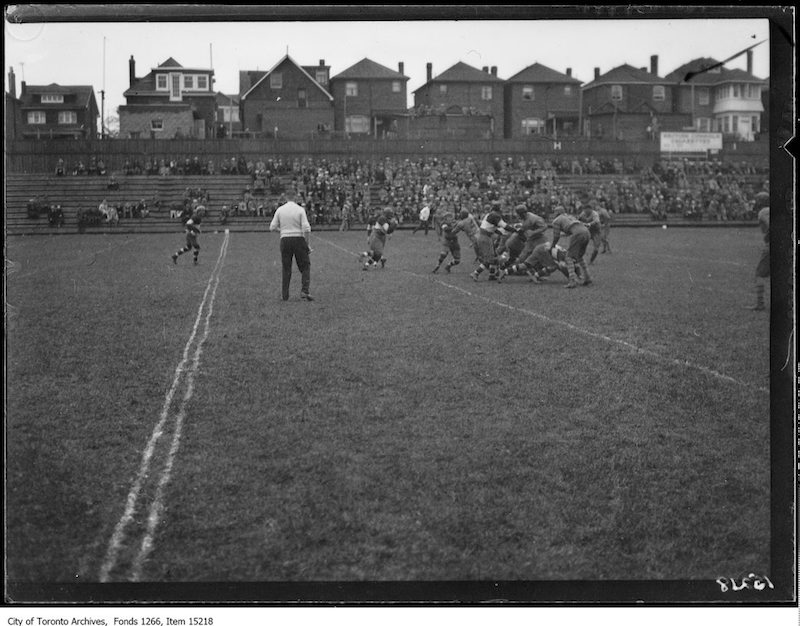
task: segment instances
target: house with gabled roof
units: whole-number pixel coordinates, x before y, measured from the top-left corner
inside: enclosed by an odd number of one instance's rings
[[[242,129],[240,118],[240,99],[238,94],[226,94],[222,92],[216,92],[216,138],[228,138],[236,136]]]
[[[120,138],[150,138],[167,139],[178,137],[215,138],[216,110],[216,93],[213,88],[214,80],[214,70],[209,68],[196,68],[184,67],[171,57],[140,78],[135,76],[135,61],[132,55],[129,61],[129,87],[123,94],[127,103],[119,107]]]
[[[582,87],[582,117],[584,121],[584,134],[592,137],[622,140],[655,140],[658,132],[682,130],[690,120],[687,115],[675,111],[673,107],[673,95],[668,81],[658,75],[658,57],[653,55],[649,72],[646,67],[638,68],[625,64],[614,68],[602,76],[596,67],[594,80]]]
[[[329,67],[321,60],[319,66],[302,66],[287,54],[267,72],[253,71],[240,72],[240,106],[241,122],[244,132],[262,136],[285,138],[300,138],[332,130],[334,118],[333,96],[319,80],[326,81],[329,74]]]
[[[15,79],[12,68],[9,74],[10,93],[7,94],[6,103],[11,105],[11,111],[7,107],[6,128],[8,138],[59,138],[92,139],[97,138],[99,112],[93,87],[80,85],[61,85],[54,83],[47,85],[27,85],[25,81],[21,81],[19,98],[16,94]],[[9,119],[14,122],[12,126],[8,126]]]
[[[729,69],[715,59],[707,57],[697,58],[682,65],[666,75],[665,79],[671,83],[676,110],[688,114],[690,118],[689,129],[706,132],[718,132],[741,141],[752,141],[762,128],[764,109],[762,94],[766,86],[766,81],[752,74],[752,50],[747,50],[747,70],[735,68]]]
[[[439,118],[438,136],[503,138],[504,128],[503,80],[497,77],[497,66],[486,66],[481,70],[459,61],[434,78],[431,63],[426,65],[426,82],[414,92],[413,125],[419,135],[424,128],[429,135],[436,136],[437,132],[429,118]]]
[[[399,62],[397,71],[391,69],[369,59],[365,58],[330,78],[330,87],[335,103],[335,129],[350,135],[371,136],[377,138],[399,137],[407,135],[408,108],[407,103],[407,83],[409,79],[404,73],[404,62]]]
[[[566,73],[562,73],[537,62],[528,66],[504,82],[504,138],[513,139],[535,135],[545,135],[555,138],[579,134],[580,112],[581,81],[573,77],[571,68],[567,68]]]

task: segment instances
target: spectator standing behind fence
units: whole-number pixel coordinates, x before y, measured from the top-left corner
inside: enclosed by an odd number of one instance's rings
[[[305,209],[301,206],[294,202],[295,192],[291,187],[286,190],[285,194],[287,201],[277,208],[270,224],[270,231],[278,231],[280,235],[280,249],[282,265],[282,300],[289,300],[289,290],[292,273],[292,263],[295,261],[301,273],[301,299],[310,301],[314,299],[309,292],[310,286],[310,251],[309,242],[311,227]]]

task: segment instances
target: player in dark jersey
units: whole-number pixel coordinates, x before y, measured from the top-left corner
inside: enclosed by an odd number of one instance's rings
[[[588,286],[592,283],[584,257],[590,238],[589,229],[576,217],[566,212],[565,208],[559,204],[554,210],[555,217],[552,222],[553,232],[552,245],[556,246],[562,234],[570,237],[567,252],[566,262],[569,276],[569,281],[565,288],[573,288],[579,285],[575,269],[576,265],[580,267],[582,279],[581,284]]]
[[[489,276],[490,280],[496,279],[498,260],[495,248],[495,237],[509,235],[511,231],[510,225],[504,219],[501,211],[499,202],[495,201],[479,226],[477,240],[480,259],[480,265],[469,275],[476,282],[482,272],[489,268]]]
[[[184,247],[175,252],[172,256],[173,263],[177,265],[177,260],[179,256],[186,252],[193,251],[193,261],[194,265],[198,265],[198,259],[200,248],[198,237],[201,231],[200,227],[201,217],[199,216],[188,217],[184,224],[186,238],[186,242]]]
[[[752,310],[759,311],[766,309],[765,300],[765,293],[766,281],[770,275],[770,210],[769,206],[770,202],[770,197],[768,191],[761,191],[756,196],[754,206],[754,210],[758,211],[757,215],[759,227],[763,238],[763,244],[760,257],[755,272],[755,292],[756,300],[755,305],[748,307]]]
[[[380,264],[381,268],[385,267],[387,259],[384,255],[384,251],[388,235],[394,232],[397,225],[397,221],[392,210],[387,208],[382,211],[376,212],[368,221],[367,229],[368,237],[368,250],[361,253],[360,258],[363,263],[362,269],[365,271]]]
[[[589,263],[592,264],[596,258],[602,247],[602,226],[599,213],[593,208],[592,203],[588,202],[582,206],[577,218],[587,226],[590,236],[590,240],[593,246]]]
[[[436,274],[449,255],[453,257],[445,266],[445,272],[450,273],[452,267],[459,264],[461,259],[461,251],[456,228],[457,224],[452,213],[445,213],[442,217],[440,226],[442,247],[438,259],[436,267],[432,271]]]
[[[543,218],[530,211],[523,203],[515,207],[515,211],[522,221],[516,228],[516,235],[522,243],[522,248],[514,257],[510,256],[508,261],[502,265],[498,277],[501,281],[507,274],[528,274],[533,264],[528,262],[534,250],[537,246],[546,242],[547,224]],[[506,243],[507,248],[515,235],[512,235]]]

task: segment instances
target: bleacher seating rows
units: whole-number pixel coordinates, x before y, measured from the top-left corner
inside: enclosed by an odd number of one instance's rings
[[[180,222],[170,215],[169,203],[182,202],[187,188],[202,188],[208,192],[206,224],[216,225],[220,223],[220,209],[223,204],[231,205],[239,201],[252,179],[246,175],[184,176],[118,176],[119,190],[107,189],[109,178],[105,176],[58,177],[48,174],[7,173],[5,219],[6,235],[78,233],[77,214],[79,209],[96,208],[104,198],[111,204],[145,200],[152,211],[147,218],[121,218],[118,225],[91,227],[90,232],[143,233],[175,232],[180,226]],[[34,220],[27,215],[27,203],[36,196],[44,196],[51,203],[60,203],[65,215],[65,225],[60,228],[49,226],[46,215]],[[576,190],[593,188],[597,185],[617,179],[619,175],[561,175],[558,183]],[[233,231],[267,231],[269,223],[269,217],[236,215],[229,218],[225,227]],[[648,226],[655,224],[648,214],[621,214],[615,217],[615,225]],[[279,198],[268,191],[258,199],[268,207],[276,207]],[[371,188],[371,207],[379,206],[378,188]],[[154,211],[153,202],[156,197],[161,201],[161,208]],[[286,186],[291,180],[291,175],[282,175],[282,181]],[[412,228],[411,224],[400,228]]]

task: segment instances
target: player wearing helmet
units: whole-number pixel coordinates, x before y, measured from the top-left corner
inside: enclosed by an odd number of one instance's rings
[[[528,273],[532,267],[532,255],[535,248],[546,241],[547,224],[544,219],[531,211],[523,203],[515,207],[515,212],[522,220],[517,229],[517,235],[524,244],[515,259],[511,257],[505,265],[501,266],[499,278],[501,280],[508,274]],[[507,247],[514,235],[506,243]]]
[[[445,266],[445,272],[450,273],[452,267],[460,263],[461,255],[460,244],[458,238],[458,232],[455,231],[456,223],[452,213],[445,213],[442,218],[441,225],[441,230],[442,234],[441,239],[442,247],[438,259],[436,267],[433,269],[433,273],[437,273],[442,264],[449,255],[453,257]]]
[[[576,264],[581,268],[582,284],[588,286],[592,282],[587,269],[584,257],[590,237],[589,229],[579,219],[567,212],[561,204],[554,208],[554,218],[552,222],[553,232],[552,245],[556,246],[562,234],[570,237],[566,259],[569,281],[565,288],[573,288],[578,286],[578,278],[576,274]]]
[[[499,201],[494,201],[489,211],[481,222],[478,232],[477,239],[480,262],[479,266],[469,275],[476,282],[482,272],[489,268],[490,280],[495,279],[498,261],[495,249],[494,236],[501,236],[510,234],[510,226],[505,221],[501,212]]]
[[[382,211],[377,211],[369,221],[367,226],[368,244],[368,250],[361,253],[360,258],[363,262],[362,270],[367,270],[380,264],[381,268],[385,267],[387,259],[384,255],[384,251],[388,235],[394,232],[397,225],[397,221],[392,210],[387,208]]]
[[[177,260],[179,256],[186,252],[193,251],[193,261],[194,265],[198,265],[198,259],[200,248],[198,241],[198,237],[201,231],[200,227],[201,217],[199,215],[187,218],[184,224],[186,240],[185,246],[175,252],[172,256],[173,263],[177,265]]]

